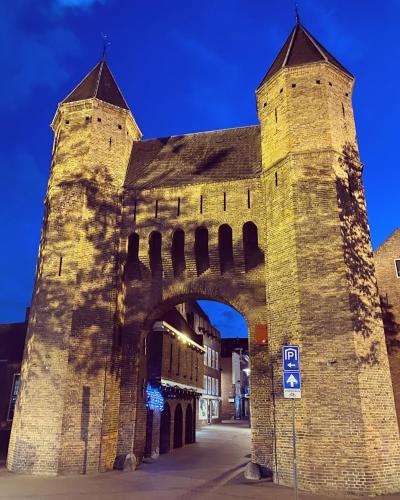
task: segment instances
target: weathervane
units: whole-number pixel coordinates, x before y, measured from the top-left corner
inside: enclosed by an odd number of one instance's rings
[[[106,55],[106,53],[107,47],[112,43],[108,41],[108,35],[104,33],[101,33],[101,36],[103,40],[103,48],[102,57],[102,61],[105,61]]]
[[[300,19],[298,7],[298,3],[296,0],[295,5],[295,12],[296,20],[296,24],[300,24]]]

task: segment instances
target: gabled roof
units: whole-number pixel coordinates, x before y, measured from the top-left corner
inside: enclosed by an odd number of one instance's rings
[[[62,102],[64,103],[78,101],[87,99],[96,98],[124,109],[129,109],[129,108],[111,72],[105,60],[103,58],[93,69],[75,88]]]
[[[292,66],[307,64],[315,62],[325,61],[330,63],[353,78],[353,75],[326,50],[304,27],[300,22],[297,22],[275,60],[260,84],[259,88],[282,68]]]
[[[138,189],[196,184],[229,180],[252,178],[259,176],[261,169],[261,151],[260,130],[259,125],[161,138],[134,142],[130,161],[125,182],[126,187]]]

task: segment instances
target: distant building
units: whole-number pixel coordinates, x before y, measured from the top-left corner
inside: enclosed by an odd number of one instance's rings
[[[400,228],[398,228],[378,247],[374,253],[374,258],[377,282],[379,291],[389,362],[391,373],[397,416],[400,425]]]
[[[250,415],[250,385],[249,381],[250,369],[248,346],[248,338],[223,338],[221,349],[221,366],[222,370],[221,379],[222,411],[222,419],[226,420],[231,419],[249,419]]]
[[[20,323],[0,324],[0,459],[5,459],[7,452],[15,406],[19,388],[20,380],[20,372],[25,342],[27,327],[27,322]]]
[[[197,416],[198,425],[204,425],[212,423],[219,423],[221,420],[221,368],[220,364],[221,354],[221,339],[220,332],[212,325],[208,316],[196,301],[192,301],[181,304],[177,306],[197,334],[202,336],[202,342],[205,349],[204,356],[204,366],[203,395],[198,399]]]

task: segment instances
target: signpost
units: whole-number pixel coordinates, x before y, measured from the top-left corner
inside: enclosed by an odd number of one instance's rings
[[[284,399],[292,399],[292,423],[293,445],[293,479],[295,496],[295,500],[298,500],[298,491],[297,468],[296,445],[295,407],[295,399],[301,399],[301,384],[300,361],[300,357],[299,346],[286,345],[288,346],[282,346],[283,372],[283,377]]]

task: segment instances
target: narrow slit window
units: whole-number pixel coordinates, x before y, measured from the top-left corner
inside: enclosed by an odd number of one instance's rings
[[[226,211],[226,192],[224,192],[223,197],[223,210]]]
[[[60,256],[59,261],[59,265],[58,276],[61,276],[62,272],[62,268],[63,258],[64,257]]]
[[[250,210],[251,206],[251,194],[250,189],[248,189],[247,194],[247,206]]]
[[[395,264],[397,277],[400,278],[400,259],[395,259]]]
[[[159,209],[158,204],[158,200],[156,200],[155,205],[155,218],[159,217],[158,216],[158,207]]]
[[[277,108],[275,108],[275,120],[277,124],[278,119],[278,115]]]
[[[278,184],[278,174],[279,173],[275,172],[275,185],[277,188]]]
[[[344,118],[345,116],[345,110],[343,102],[342,103],[342,112]]]
[[[203,211],[203,195],[200,195],[200,212],[202,215]]]
[[[133,214],[134,222],[136,222],[137,212],[137,199],[135,199],[134,202],[134,212]]]
[[[177,206],[177,216],[180,216],[180,207],[181,201],[180,197],[178,197]]]

